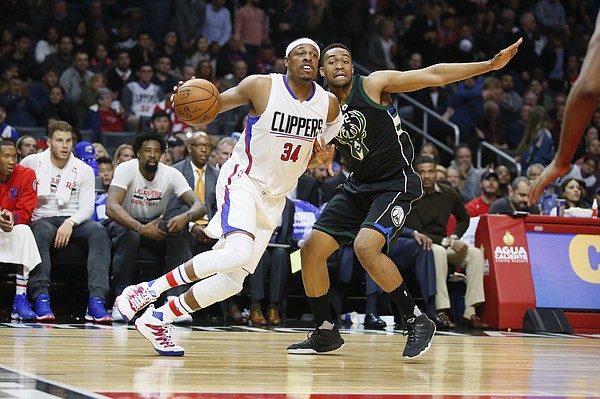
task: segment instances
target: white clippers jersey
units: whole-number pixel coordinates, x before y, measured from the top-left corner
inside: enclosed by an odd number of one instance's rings
[[[325,125],[328,113],[329,101],[327,92],[313,81],[313,94],[302,103],[297,99],[287,84],[285,74],[271,74],[271,90],[266,110],[258,117],[249,116],[246,130],[244,131],[234,149],[231,160],[242,167],[246,173],[260,188],[264,195],[282,196],[293,190],[311,159],[314,141]]]
[[[147,84],[145,88],[136,81],[127,84],[127,87],[132,91],[132,97],[131,112],[138,117],[143,116],[151,117],[153,113],[155,105],[163,99],[158,97],[159,87],[152,83]]]

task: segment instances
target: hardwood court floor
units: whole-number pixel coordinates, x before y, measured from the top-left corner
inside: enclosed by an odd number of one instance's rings
[[[307,329],[297,328],[262,329],[258,328],[202,327],[178,328],[175,339],[186,349],[185,357],[173,358],[158,356],[147,341],[129,326],[118,326],[18,324],[2,323],[0,327],[0,398],[84,398],[95,397],[124,398],[344,398],[456,398],[466,396],[477,398],[567,397],[571,398],[600,397],[600,335],[563,336],[558,334],[536,335],[490,331],[478,336],[449,333],[437,333],[430,352],[419,358],[408,362],[400,357],[406,339],[398,331],[379,332],[359,330],[344,330],[346,346],[338,352],[328,355],[286,355],[286,346],[305,338]]]

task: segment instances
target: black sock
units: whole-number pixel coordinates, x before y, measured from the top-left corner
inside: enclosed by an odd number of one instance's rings
[[[365,313],[368,314],[372,313],[377,314],[377,301],[379,293],[377,292],[376,292],[371,294],[367,295],[366,300]]]
[[[415,319],[413,318],[422,314],[417,307],[404,282],[400,286],[391,292],[389,294],[393,301],[397,304],[406,320]]]
[[[330,302],[327,293],[323,296],[319,297],[307,297],[314,317],[315,326],[320,327],[324,321],[328,321],[334,325],[331,311]]]

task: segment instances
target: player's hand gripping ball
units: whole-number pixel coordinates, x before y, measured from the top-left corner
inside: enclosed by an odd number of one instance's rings
[[[175,111],[181,120],[186,123],[193,126],[198,126],[205,125],[213,121],[219,113],[221,107],[220,94],[217,88],[209,80],[198,79],[191,79],[183,83],[178,89],[173,98],[173,106]]]

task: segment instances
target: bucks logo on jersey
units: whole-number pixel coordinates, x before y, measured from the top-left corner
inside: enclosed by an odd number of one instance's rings
[[[336,138],[340,143],[349,147],[352,157],[358,160],[363,160],[368,153],[368,149],[364,143],[364,139],[367,135],[366,128],[366,118],[360,111],[356,110],[347,111],[348,105],[345,103],[342,107],[344,122]]]

